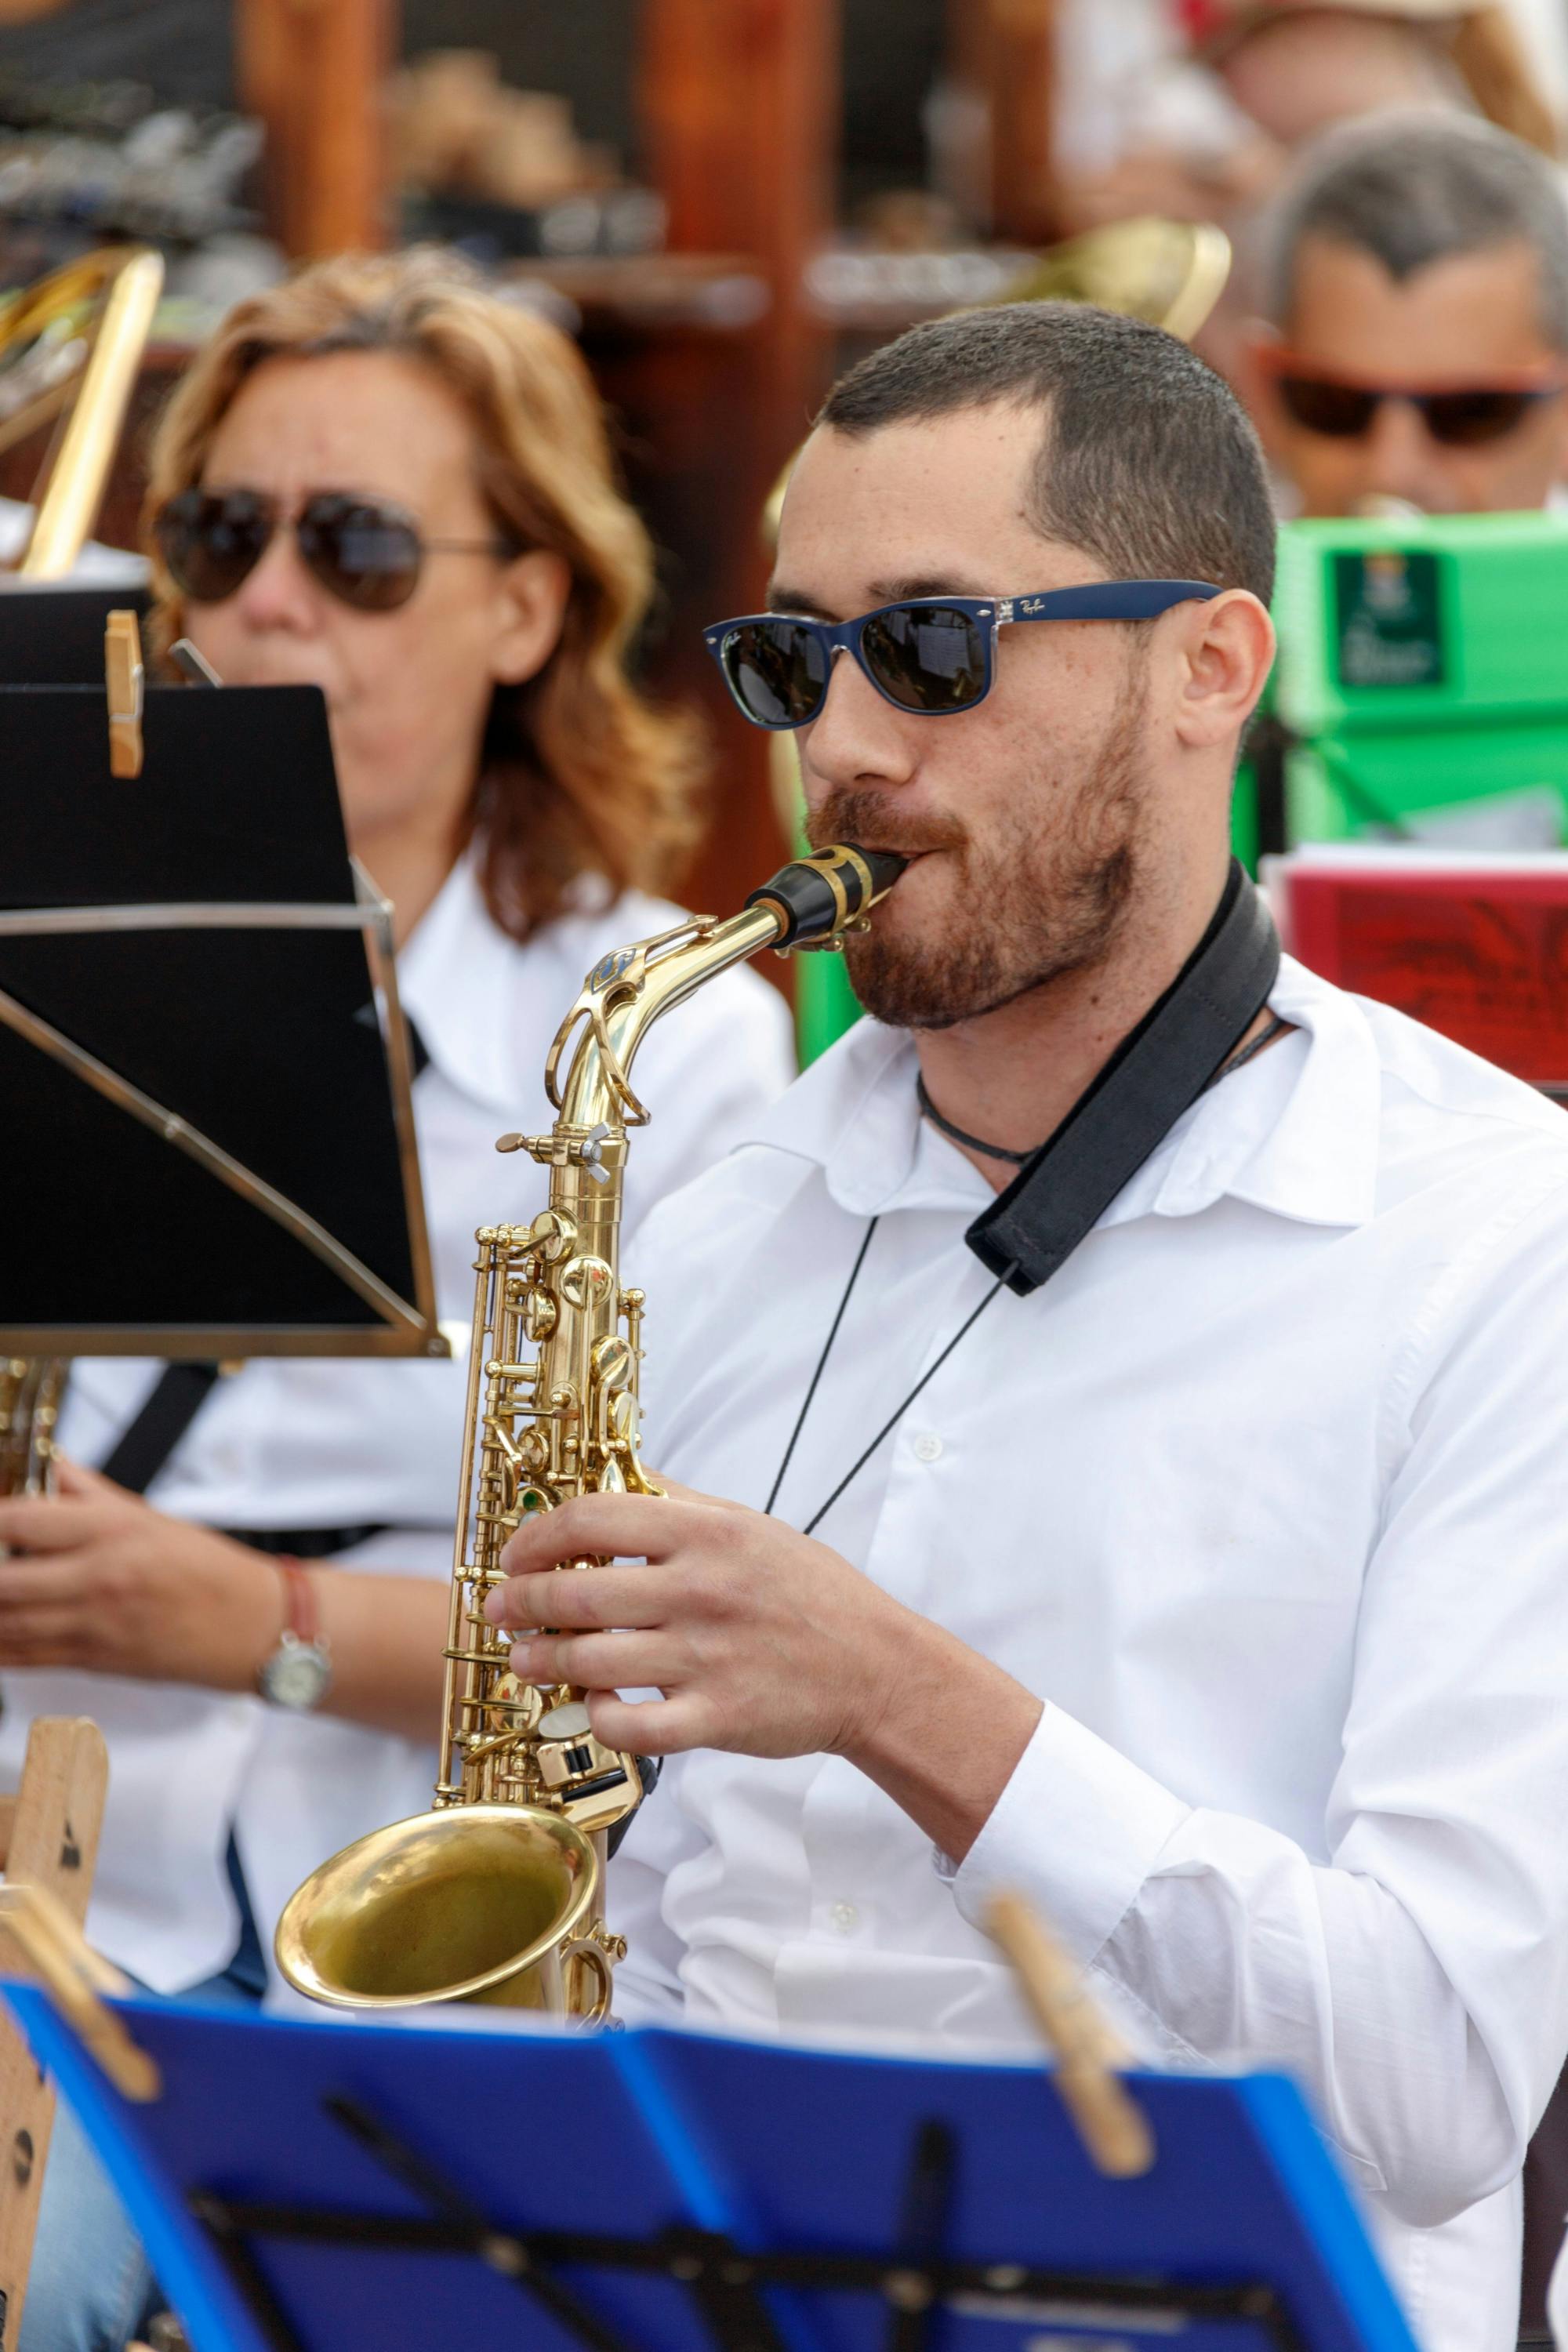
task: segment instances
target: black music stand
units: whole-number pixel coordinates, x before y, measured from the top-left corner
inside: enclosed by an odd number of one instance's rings
[[[131,611],[144,624],[150,606],[149,591],[132,584],[87,586],[42,583],[0,573],[0,686],[91,685],[103,677],[105,629],[110,611]]]
[[[142,772],[112,774],[101,614],[135,600],[95,589],[0,597],[0,681],[25,659],[55,674],[79,667],[96,643],[96,683],[0,684],[0,1352],[30,1358],[118,1353],[212,1360],[262,1355],[442,1356],[413,1123],[409,1042],[397,1001],[390,911],[352,862],[344,836],[322,696],[315,688],[150,687],[141,710]]]

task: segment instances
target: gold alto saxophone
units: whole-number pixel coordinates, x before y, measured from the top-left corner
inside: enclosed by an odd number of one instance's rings
[[[0,1357],[0,1498],[40,1496],[53,1492],[54,1433],[67,1369],[62,1360]]]
[[[581,1691],[521,1685],[510,1669],[507,1637],[482,1617],[484,1597],[501,1581],[500,1551],[521,1521],[584,1492],[658,1492],[640,1467],[638,1389],[643,1294],[620,1287],[617,1254],[628,1131],[648,1120],[630,1082],[634,1055],[652,1023],[720,973],[765,947],[839,947],[902,870],[901,857],[837,845],[784,867],[724,923],[703,918],[605,955],[589,975],[550,1049],[545,1087],[558,1116],[548,1136],[503,1136],[499,1150],[524,1150],[550,1170],[549,1204],[528,1224],[481,1228],[451,1595],[440,1769],[432,1811],[367,1835],[320,1866],[291,1896],[276,1931],[277,1963],[295,1989],[323,2002],[361,2011],[457,2000],[539,2009],[593,2023],[608,2014],[621,1944],[602,1917],[607,1835],[641,1801],[636,1759],[605,1749],[594,1736]]]

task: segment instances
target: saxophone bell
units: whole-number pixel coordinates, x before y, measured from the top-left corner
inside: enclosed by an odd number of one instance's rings
[[[450,2000],[527,2008],[596,2020],[610,2005],[609,1952],[584,1938],[601,1892],[602,1870],[595,1841],[560,1813],[540,1807],[495,1803],[434,1811],[372,1833],[322,1864],[291,1900],[279,1923],[276,1948],[279,1969],[295,1989],[331,2006],[365,2011]]]

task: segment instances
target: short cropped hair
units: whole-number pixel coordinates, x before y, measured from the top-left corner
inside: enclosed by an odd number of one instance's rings
[[[1081,303],[1018,302],[919,324],[856,365],[836,384],[816,422],[850,436],[1001,403],[1040,411],[1043,430],[1030,485],[1030,518],[1045,538],[1077,548],[1100,563],[1109,576],[1190,578],[1251,592],[1267,604],[1273,587],[1276,529],[1266,469],[1255,432],[1226,383],[1179,340],[1151,324]]]
[[[1310,237],[1368,252],[1399,282],[1440,260],[1522,240],[1535,251],[1540,264],[1540,326],[1553,350],[1568,350],[1568,196],[1555,166],[1535,150],[1488,122],[1464,116],[1425,112],[1375,118],[1339,127],[1310,146],[1264,226],[1264,295],[1271,320],[1283,327],[1291,312],[1301,247]]]

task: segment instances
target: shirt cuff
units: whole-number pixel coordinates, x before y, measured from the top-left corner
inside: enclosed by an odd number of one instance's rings
[[[952,1881],[958,1909],[970,1924],[982,1928],[988,1897],[1005,1886],[1037,1900],[1049,1926],[1083,1965],[1100,1950],[1134,1902],[1163,1849],[1189,1815],[1191,1808],[1062,1709],[1047,1703],[1037,1729],[984,1828]]]

